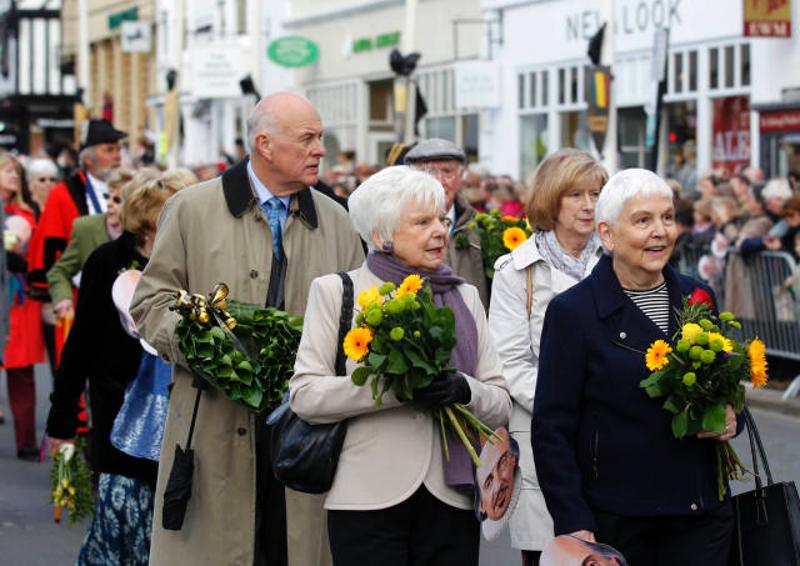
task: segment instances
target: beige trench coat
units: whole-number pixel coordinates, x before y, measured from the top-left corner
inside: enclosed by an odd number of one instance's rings
[[[312,423],[327,423],[348,419],[347,432],[332,487],[325,502],[327,509],[359,511],[384,509],[401,503],[409,498],[423,485],[435,497],[447,505],[461,509],[473,509],[473,499],[445,484],[443,453],[438,425],[429,412],[416,409],[412,404],[400,402],[391,391],[384,395],[382,407],[376,408],[369,386],[358,387],[346,376],[334,376],[334,365],[342,290],[341,279],[334,274],[313,281],[306,316],[307,324],[304,330],[290,387],[292,409],[302,418]],[[475,375],[466,377],[472,396],[466,407],[492,428],[505,425],[512,404],[487,329],[485,313],[474,286],[463,284],[458,288],[476,323],[478,334],[478,357]],[[356,298],[363,290],[384,283],[366,265],[351,274]],[[345,368],[348,376],[359,366],[349,359]]]
[[[162,212],[152,256],[134,295],[131,311],[140,333],[167,360],[176,362],[157,485],[150,562],[155,565],[252,565],[254,557],[256,463],[255,456],[254,415],[211,388],[202,395],[193,441],[195,467],[191,497],[182,531],[167,531],[161,527],[164,488],[172,465],[176,443],[185,445],[195,397],[191,376],[185,367],[173,333],[178,316],[168,310],[177,287],[204,294],[220,281],[227,283],[233,299],[265,305],[270,275],[272,235],[264,214],[254,198],[243,162],[219,178],[181,191],[168,201]],[[290,314],[303,315],[312,279],[331,272],[352,269],[363,262],[363,249],[345,210],[328,198],[307,188],[292,197],[283,240],[287,261],[285,304]],[[327,534],[322,523],[321,498],[286,491],[290,566],[315,566],[326,561],[320,554],[327,552]]]
[[[541,334],[546,310],[549,303],[556,295],[575,285],[578,281],[554,268],[542,257],[536,245],[535,237],[531,237],[510,254],[502,256],[496,261],[489,315],[489,332],[498,352],[503,374],[507,382],[513,401],[509,427],[510,434],[518,443],[520,451],[520,467],[523,479],[519,501],[509,523],[512,547],[523,550],[541,550],[546,542],[553,538],[553,524],[537,479],[531,443],[531,426],[533,402],[537,379]],[[530,265],[532,269],[532,292],[531,317],[527,313],[527,297],[526,270]],[[599,247],[597,253],[588,263],[584,277],[589,275],[599,259],[601,252]]]

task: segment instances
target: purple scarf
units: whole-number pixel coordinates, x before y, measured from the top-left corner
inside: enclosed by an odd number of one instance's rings
[[[430,283],[434,304],[440,307],[448,306],[453,310],[455,321],[456,343],[450,359],[451,365],[469,376],[474,376],[477,368],[478,356],[478,343],[477,326],[474,318],[457,287],[465,281],[453,272],[451,268],[443,264],[434,272],[421,272],[408,266],[391,254],[372,252],[367,256],[367,267],[383,281],[392,282],[398,285],[409,275],[417,273],[427,278]],[[448,428],[448,444],[450,452],[450,460],[444,459],[445,483],[451,486],[471,490],[474,485],[474,475],[472,461],[466,449],[459,438]]]

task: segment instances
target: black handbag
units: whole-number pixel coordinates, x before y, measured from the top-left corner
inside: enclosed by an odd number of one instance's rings
[[[346,433],[347,421],[328,424],[309,424],[296,415],[289,406],[289,396],[288,391],[282,404],[268,416],[267,423],[271,428],[271,450],[270,457],[275,477],[282,484],[296,491],[317,494],[329,491],[336,471],[339,457]],[[339,327],[335,368],[337,375],[346,375],[343,339],[351,327],[354,303],[352,279],[344,272],[339,272],[343,285],[343,293]]]
[[[751,413],[745,408],[743,414],[749,438],[756,489],[732,497],[734,513],[734,533],[729,564],[733,566],[800,566],[800,502],[794,481],[774,483],[760,436]],[[758,461],[760,455],[768,485],[763,485],[759,472]]]

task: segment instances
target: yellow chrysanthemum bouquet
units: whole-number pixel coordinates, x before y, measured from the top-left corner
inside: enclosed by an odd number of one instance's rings
[[[456,371],[448,365],[456,340],[454,315],[450,307],[439,307],[434,304],[430,286],[417,274],[410,275],[398,286],[390,282],[362,291],[357,300],[361,310],[356,317],[356,326],[345,336],[343,345],[345,354],[351,359],[361,364],[350,377],[355,385],[362,386],[369,382],[376,405],[381,407],[383,395],[392,391],[400,400],[413,401],[414,391],[429,386],[437,377]],[[492,438],[493,432],[461,404],[454,405],[434,411],[434,417],[439,423],[445,454],[449,461],[450,455],[447,440],[446,427],[450,427],[462,442],[477,466],[480,462],[474,446],[482,438]]]
[[[50,471],[51,485],[50,497],[54,507],[54,522],[60,522],[63,510],[67,511],[71,524],[79,523],[85,519],[94,515],[94,500],[91,482],[91,471],[88,464],[82,455],[85,447],[85,440],[80,440],[75,444],[70,443],[62,445],[61,449],[54,454],[54,464]]]
[[[513,216],[503,216],[497,209],[489,213],[481,213],[476,215],[475,220],[467,225],[470,229],[476,232],[480,240],[485,273],[489,279],[493,278],[495,261],[501,256],[508,253],[526,241],[533,233],[526,219],[520,219]],[[457,248],[460,242],[456,241]]]
[[[702,432],[724,433],[726,429],[726,405],[731,405],[736,414],[744,408],[745,391],[742,381],[749,380],[754,387],[762,387],[767,382],[765,344],[757,338],[741,342],[732,337],[741,330],[741,325],[730,312],[714,313],[708,294],[698,288],[692,296],[683,299],[683,306],[677,312],[679,328],[670,344],[662,339],[654,341],[645,354],[645,364],[652,374],[640,384],[651,398],[666,397],[662,407],[673,414],[672,433],[679,439]],[[721,442],[717,448],[719,498],[724,499],[726,479],[741,479],[745,469],[729,442]]]

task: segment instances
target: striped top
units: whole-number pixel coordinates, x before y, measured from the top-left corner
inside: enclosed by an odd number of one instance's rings
[[[670,302],[666,280],[663,283],[652,289],[642,291],[638,291],[623,289],[626,294],[648,318],[650,318],[662,331],[666,335],[669,331]]]

